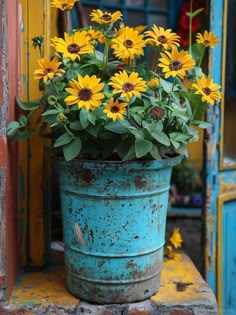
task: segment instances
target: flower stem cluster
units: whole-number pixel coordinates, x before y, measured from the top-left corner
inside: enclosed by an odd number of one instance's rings
[[[170,29],[165,29],[159,25],[153,25],[149,31],[145,26],[130,27],[122,22],[122,12],[117,11],[113,13],[98,9],[91,12],[91,26],[69,32],[65,32],[63,37],[55,37],[50,40],[55,52],[54,56],[40,56],[38,62],[39,68],[34,71],[33,75],[34,79],[39,80],[40,88],[44,90],[43,98],[35,103],[24,103],[19,100],[19,104],[24,110],[33,111],[40,107],[41,111],[39,115],[42,123],[50,126],[53,140],[53,147],[62,152],[66,160],[70,160],[76,157],[95,159],[113,159],[122,160],[145,159],[161,159],[169,155],[180,153],[187,155],[186,144],[198,140],[198,132],[195,127],[206,128],[210,126],[203,119],[207,104],[214,106],[221,98],[220,86],[213,82],[212,78],[204,74],[200,66],[206,49],[212,49],[218,42],[217,37],[210,32],[205,31],[203,35],[197,34],[196,42],[187,51],[180,46],[180,37]],[[11,122],[8,127],[8,135],[15,139],[21,139],[29,136],[31,132],[28,127],[28,116],[23,115],[21,122]],[[51,5],[67,13],[78,0],[52,0]],[[155,56],[152,69],[147,66],[152,50]],[[190,22],[192,17],[202,10],[198,12],[189,12]],[[33,41],[34,47],[39,46],[38,41]]]

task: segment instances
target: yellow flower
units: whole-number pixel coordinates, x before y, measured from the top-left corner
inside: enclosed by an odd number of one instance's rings
[[[70,10],[72,9],[75,3],[76,2],[80,0],[52,0],[51,2],[51,6],[55,7],[63,11]]]
[[[203,44],[205,47],[209,47],[214,48],[216,44],[220,44],[219,43],[218,37],[211,32],[205,31],[204,32],[203,36],[201,33],[197,33],[196,38],[196,42],[199,43]]]
[[[150,88],[154,88],[154,89],[158,87],[159,83],[159,79],[156,77],[152,78],[148,83],[148,85]]]
[[[94,29],[89,29],[85,32],[87,32],[87,36],[89,39],[89,41],[98,40],[100,42],[104,42],[104,38],[103,34],[99,31]]]
[[[150,37],[146,39],[146,43],[156,47],[161,46],[165,49],[167,50],[172,49],[177,46],[179,46],[179,42],[180,38],[176,33],[173,33],[171,29],[167,29],[166,31],[163,27],[158,27],[155,25],[153,25],[152,30],[153,31],[148,31],[144,34]]]
[[[128,104],[125,102],[119,102],[118,100],[114,100],[114,99],[112,96],[109,103],[108,102],[104,104],[105,108],[103,112],[107,114],[107,117],[113,119],[111,120],[115,121],[118,119],[124,120],[124,116],[123,116],[126,111],[126,108]]]
[[[163,68],[162,70],[165,74],[165,78],[169,78],[171,76],[175,77],[177,76],[181,78],[182,80],[185,76],[187,71],[191,69],[195,66],[195,62],[196,61],[192,60],[192,56],[186,51],[180,51],[179,53],[177,49],[173,49],[171,53],[167,51],[165,53],[161,53],[161,58],[159,59],[160,63],[159,62],[158,66]]]
[[[219,101],[221,99],[222,95],[222,93],[218,91],[217,91],[220,87],[221,86],[213,82],[212,78],[210,76],[206,77],[203,73],[200,78],[196,78],[197,83],[193,83],[192,86],[194,88],[198,91],[195,92],[195,94],[199,94],[203,96],[202,97],[201,100],[210,104],[213,106],[215,101]]]
[[[110,82],[108,84],[112,86],[114,89],[114,94],[119,93],[121,93],[121,97],[125,97],[129,102],[133,95],[134,96],[141,98],[141,96],[140,92],[144,92],[146,89],[146,82],[140,77],[138,77],[138,73],[136,72],[132,72],[129,76],[128,73],[124,70],[123,70],[111,77]]]
[[[134,29],[134,30],[138,31],[139,34],[142,34],[145,29],[148,27],[144,25],[137,25],[139,26],[135,26]]]
[[[61,64],[61,62],[58,62],[58,58],[56,57],[55,56],[51,62],[47,57],[46,57],[39,60],[38,61],[39,67],[41,68],[34,71],[34,79],[39,79],[43,78],[44,83],[48,82],[46,81],[48,80],[52,80],[54,76],[61,76],[65,71],[62,69],[58,69]]]
[[[56,50],[58,52],[63,54],[63,59],[69,58],[73,61],[74,61],[78,58],[80,61],[80,55],[85,54],[89,54],[93,52],[94,50],[94,46],[89,43],[90,39],[87,35],[87,31],[84,31],[80,32],[75,32],[74,34],[70,35],[68,33],[64,33],[64,39],[62,38],[54,37],[52,40],[52,45]]]
[[[100,83],[100,78],[98,78],[94,75],[90,77],[90,76],[86,75],[85,78],[78,74],[78,80],[70,80],[69,82],[72,88],[67,88],[65,89],[70,95],[65,98],[65,101],[68,106],[75,104],[77,104],[78,108],[83,108],[89,110],[93,110],[100,106],[102,102],[100,101],[104,98],[104,94],[100,92],[102,91],[104,87],[104,83]]]
[[[145,42],[143,39],[143,35],[139,34],[138,31],[126,26],[121,32],[119,36],[116,38],[112,39],[111,44],[111,46],[114,50],[114,55],[120,59],[123,60],[132,60],[137,56],[144,55],[144,52],[143,47],[145,46]]]
[[[179,231],[179,228],[174,228],[173,232],[170,238],[170,242],[172,243],[175,248],[177,248],[181,247],[182,244],[181,244],[183,241],[182,237]]]
[[[178,260],[181,258],[181,254],[177,253],[173,250],[173,247],[168,245],[167,248],[166,246],[167,251],[166,255],[169,259]]]
[[[109,25],[116,22],[117,21],[121,19],[122,15],[123,14],[119,11],[117,11],[113,13],[107,12],[108,11],[103,12],[102,10],[98,9],[97,10],[93,9],[90,15],[91,17],[91,21],[97,22],[98,24]]]

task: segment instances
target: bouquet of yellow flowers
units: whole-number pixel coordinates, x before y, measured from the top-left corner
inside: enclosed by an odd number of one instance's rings
[[[55,37],[50,40],[55,52],[54,56],[42,56],[38,61],[39,68],[34,71],[34,79],[39,80],[39,88],[44,92],[41,99],[25,103],[18,99],[19,106],[30,114],[20,116],[19,121],[9,122],[7,133],[13,139],[20,139],[30,136],[34,131],[29,128],[28,122],[32,112],[38,111],[40,120],[39,126],[42,136],[49,137],[47,125],[51,126],[50,134],[56,154],[63,154],[67,161],[77,157],[89,159],[111,160],[162,159],[177,153],[187,155],[186,144],[197,141],[199,136],[196,127],[206,128],[210,125],[203,120],[207,104],[213,105],[221,99],[220,86],[214,82],[210,76],[203,73],[201,65],[207,47],[213,48],[219,41],[211,32],[197,33],[196,41],[192,46],[192,34],[190,26],[190,45],[187,51],[180,46],[180,37],[170,29],[155,25],[149,30],[144,26],[131,27],[123,23],[121,12],[109,12],[96,9],[91,12],[91,26],[64,33],[64,37]],[[65,12],[73,8],[76,0],[52,0],[52,5]],[[34,39],[34,45],[41,47],[41,36]],[[190,19],[197,14],[202,10],[188,13]]]

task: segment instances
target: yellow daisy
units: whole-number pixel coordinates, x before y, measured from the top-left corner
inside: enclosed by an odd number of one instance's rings
[[[51,6],[54,7],[55,7],[63,11],[70,10],[72,9],[75,3],[76,2],[80,0],[52,0],[51,2]]]
[[[139,77],[137,72],[132,72],[129,76],[128,73],[124,70],[123,70],[111,77],[110,82],[108,84],[112,86],[114,89],[114,94],[119,93],[121,93],[121,97],[127,98],[127,102],[131,100],[132,96],[137,96],[135,97],[141,98],[141,96],[140,92],[144,92],[146,89],[146,82],[140,77]]]
[[[137,25],[139,26],[135,26],[134,29],[135,30],[137,30],[139,34],[142,34],[147,27],[148,26],[142,25]]]
[[[172,52],[166,51],[165,53],[161,53],[161,58],[159,59],[160,63],[159,62],[158,66],[164,69],[161,70],[165,73],[165,78],[169,78],[171,76],[175,77],[177,76],[181,78],[182,80],[185,76],[187,71],[191,69],[195,66],[195,62],[196,61],[192,60],[192,56],[186,51],[180,51],[179,53],[177,49],[173,49]]]
[[[157,46],[161,46],[166,50],[172,49],[177,46],[179,46],[179,42],[180,38],[176,33],[173,33],[171,29],[166,29],[166,30],[162,27],[158,27],[155,25],[153,25],[152,30],[153,31],[146,31],[145,34],[146,35],[150,37],[146,39],[146,43],[157,47]]]
[[[119,11],[117,11],[113,13],[107,12],[108,11],[103,12],[102,10],[98,9],[97,10],[93,9],[90,15],[91,17],[91,21],[97,22],[98,24],[109,25],[116,22],[117,21],[121,19],[122,15],[123,14]]]
[[[89,39],[89,41],[98,40],[100,43],[101,41],[104,42],[104,38],[103,34],[99,31],[91,28],[92,29],[89,29],[85,32],[87,32],[87,36]]]
[[[179,228],[174,228],[173,232],[170,238],[170,242],[172,243],[175,248],[178,248],[182,246],[182,244],[183,240],[181,235],[179,231]]]
[[[89,110],[93,110],[100,106],[102,102],[101,101],[104,97],[104,93],[100,92],[102,91],[104,87],[104,83],[100,83],[100,78],[98,78],[94,75],[90,77],[90,76],[86,75],[85,78],[78,74],[78,80],[73,80],[69,81],[71,88],[67,88],[65,89],[70,95],[65,98],[65,101],[68,106],[75,104],[77,104],[78,108],[83,108]]]
[[[143,39],[143,35],[139,34],[138,31],[126,26],[117,38],[112,39],[111,44],[111,46],[114,50],[114,55],[118,58],[122,60],[132,60],[137,56],[144,55],[144,52],[143,47],[145,46],[145,42]]]
[[[158,87],[159,85],[159,79],[156,77],[152,78],[148,83],[148,85],[149,87],[154,89]]]
[[[174,251],[172,246],[168,245],[169,246],[166,246],[167,251],[166,255],[169,259],[178,260],[181,258],[181,254],[177,253]]]
[[[113,96],[112,98],[111,96],[110,102],[107,102],[104,104],[105,108],[103,112],[106,113],[107,117],[113,119],[111,120],[115,121],[118,119],[124,120],[124,116],[123,116],[126,111],[126,108],[128,104],[125,102],[119,102],[118,100],[114,100]]]
[[[47,57],[46,57],[39,60],[38,61],[39,67],[41,68],[34,71],[34,79],[39,79],[43,78],[44,83],[48,82],[46,81],[48,80],[52,80],[54,76],[62,76],[62,75],[65,71],[62,69],[58,69],[61,64],[61,62],[58,62],[58,58],[56,57],[52,58],[54,59],[50,61]]]
[[[217,36],[212,33],[213,32],[204,31],[204,32],[203,36],[201,33],[197,33],[196,38],[197,38],[195,42],[203,44],[205,47],[209,47],[214,48],[216,44],[219,44],[219,40]]]
[[[80,56],[83,54],[89,54],[93,52],[94,50],[94,46],[90,44],[90,39],[87,35],[87,31],[83,31],[81,32],[75,32],[74,34],[70,35],[68,33],[64,33],[64,39],[62,38],[54,37],[52,40],[52,45],[56,50],[57,52],[62,53],[64,59],[68,58],[74,61],[78,58],[80,61]]]
[[[200,78],[196,78],[196,80],[197,82],[192,84],[192,87],[196,89],[197,91],[194,93],[197,94],[203,95],[202,96],[201,100],[210,104],[213,106],[215,101],[219,101],[221,99],[222,95],[222,93],[218,91],[217,91],[220,87],[221,86],[213,82],[212,78],[210,76],[206,77],[203,73]]]

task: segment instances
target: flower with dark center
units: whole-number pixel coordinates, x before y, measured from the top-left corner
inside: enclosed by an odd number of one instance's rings
[[[145,34],[147,36],[146,43],[156,47],[160,46],[164,48],[165,50],[169,50],[175,48],[179,46],[179,43],[180,37],[170,29],[166,29],[166,31],[163,27],[159,27],[155,25],[154,24],[151,31],[146,31]]]
[[[124,115],[126,111],[126,107],[129,105],[125,102],[119,102],[118,100],[114,100],[114,99],[115,98],[111,97],[110,101],[104,104],[105,108],[103,111],[105,114],[106,112],[107,117],[113,119],[111,120],[115,121],[118,119],[122,120],[124,119]]]
[[[76,59],[80,60],[81,56],[80,55],[93,53],[94,49],[94,47],[90,42],[90,38],[87,33],[87,31],[79,31],[72,34],[64,33],[64,39],[56,37],[52,39],[52,46],[56,49],[56,53],[57,51],[63,55],[63,59],[69,59],[73,61],[77,60]]]
[[[210,76],[206,77],[203,73],[199,79],[197,76],[196,81],[196,83],[193,83],[192,86],[195,90],[196,88],[195,94],[198,94],[202,96],[201,98],[202,102],[206,102],[212,105],[213,106],[215,102],[220,100],[222,96],[222,92],[218,91],[221,85],[215,84]]]
[[[206,47],[209,47],[214,48],[216,44],[219,44],[219,40],[217,36],[212,33],[213,32],[204,31],[204,32],[203,36],[201,33],[197,33],[196,38],[196,42],[202,44]]]
[[[111,85],[114,89],[113,92],[114,94],[119,93],[120,93],[121,97],[123,97],[127,99],[127,101],[130,101],[133,96],[136,96],[137,98],[141,98],[141,93],[139,92],[144,92],[146,89],[146,82],[140,77],[139,76],[137,72],[131,72],[130,76],[124,69],[124,71],[120,71],[120,72],[111,77],[110,82],[107,84]]]
[[[144,52],[143,47],[145,46],[144,35],[138,33],[138,31],[132,28],[126,26],[126,27],[122,28],[122,31],[118,32],[116,38],[112,39],[111,43],[111,47],[114,51],[114,55],[125,63],[127,64],[128,59],[130,63],[131,62],[135,59],[135,57],[143,56]]]
[[[195,62],[192,58],[192,56],[186,51],[182,51],[184,50],[178,51],[177,49],[173,49],[172,52],[167,51],[163,53],[160,53],[161,57],[159,60],[161,62],[157,65],[161,68],[163,68],[162,70],[165,74],[165,78],[169,78],[170,76],[175,77],[177,76],[183,80],[186,75],[187,71],[191,69],[195,66]]]
[[[60,69],[59,68],[60,64],[61,66],[61,62],[58,62],[58,58],[56,57],[52,58],[54,59],[50,61],[46,57],[39,60],[38,61],[39,67],[41,68],[34,71],[34,79],[39,79],[43,78],[44,83],[45,83],[49,80],[52,80],[54,76],[62,76],[62,75],[65,71],[66,70]]]
[[[103,12],[102,10],[98,9],[97,10],[93,9],[90,15],[91,17],[91,21],[93,21],[99,24],[105,25],[109,25],[116,22],[117,21],[121,19],[122,15],[123,14],[119,11],[113,12],[115,13],[105,12],[107,11]]]
[[[77,104],[77,105],[79,109],[83,108],[89,110],[94,110],[102,104],[102,99],[104,98],[104,94],[102,91],[104,87],[104,83],[99,82],[101,79],[96,77],[95,75],[82,77],[83,76],[79,75],[78,76],[77,80],[70,80],[69,82],[71,87],[65,88],[66,92],[70,93],[68,94],[70,95],[65,98],[65,101],[66,105],[70,106],[71,105]]]

